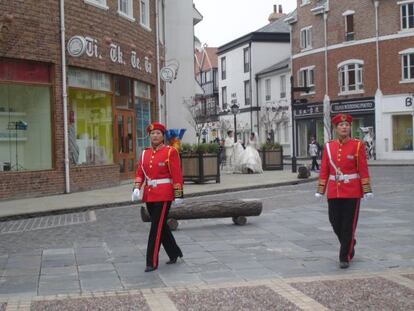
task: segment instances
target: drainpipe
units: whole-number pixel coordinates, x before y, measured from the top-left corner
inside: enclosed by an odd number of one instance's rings
[[[255,78],[256,92],[256,102],[258,109],[262,107],[259,107],[259,92],[258,79],[259,81],[257,74]],[[260,134],[259,117],[259,110],[257,110],[257,138],[259,143],[260,138]]]
[[[250,83],[249,81],[250,88],[249,93],[250,91],[250,98],[251,104],[250,102],[251,112],[250,119],[251,131],[249,132],[253,132],[253,105],[252,100],[253,102],[252,93],[253,88],[252,85],[252,60],[252,44],[250,40],[249,47],[249,55],[250,77],[249,76]],[[257,103],[256,104],[257,106]]]
[[[60,10],[61,32],[61,58],[62,66],[61,70],[62,76],[62,91],[64,127],[64,153],[65,175],[65,192],[70,193],[69,157],[68,144],[68,122],[67,103],[67,99],[66,68],[65,31],[64,1],[65,0],[60,0]]]
[[[375,17],[376,37],[376,57],[377,77],[377,88],[380,89],[381,89],[380,82],[380,69],[379,42],[379,26],[378,13],[379,1],[374,1],[375,11]]]
[[[325,11],[323,15],[324,23],[324,33],[325,49],[324,53],[325,69],[325,94],[329,96],[328,76],[328,51],[327,26],[327,14]]]
[[[160,69],[160,53],[159,32],[159,1],[157,0],[155,1],[156,19],[156,56],[157,78],[157,94],[158,116],[158,122],[162,122],[161,100],[161,90]],[[167,126],[167,118],[165,118],[165,126]],[[166,105],[164,105],[164,109],[166,109]]]

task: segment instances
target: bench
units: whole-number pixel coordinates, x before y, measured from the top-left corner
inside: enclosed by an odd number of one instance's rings
[[[193,219],[224,218],[231,217],[235,225],[245,225],[247,221],[247,216],[259,216],[262,211],[262,201],[257,199],[238,199],[236,200],[204,201],[184,201],[184,203],[176,207],[172,207],[169,213],[167,222],[171,230],[176,230],[178,226],[178,220]],[[150,218],[147,210],[145,206],[141,206],[141,217],[143,222],[150,222]]]

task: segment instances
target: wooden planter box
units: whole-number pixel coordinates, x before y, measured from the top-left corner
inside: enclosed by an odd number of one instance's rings
[[[219,158],[218,154],[208,154],[184,153],[179,156],[181,156],[181,164],[184,181],[191,181],[197,183],[202,183],[213,180],[220,184],[220,177]]]
[[[283,170],[283,148],[279,148],[281,149],[273,150],[260,150],[259,152],[261,157],[263,170]]]

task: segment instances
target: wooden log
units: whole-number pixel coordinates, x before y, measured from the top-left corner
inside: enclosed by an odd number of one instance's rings
[[[182,204],[176,207],[171,208],[167,218],[176,220],[191,219],[222,218],[230,217],[233,218],[233,222],[242,225],[246,223],[245,216],[259,216],[262,211],[262,201],[255,199],[239,199],[235,200],[205,201],[186,201]],[[144,222],[149,222],[150,218],[145,206],[141,206],[141,217]],[[244,216],[244,220],[239,217]]]

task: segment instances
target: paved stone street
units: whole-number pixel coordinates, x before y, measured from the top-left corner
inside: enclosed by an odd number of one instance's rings
[[[262,216],[249,218],[246,226],[235,226],[230,219],[195,220],[181,221],[175,236],[184,253],[184,259],[175,265],[167,266],[163,262],[168,260],[164,251],[160,253],[160,268],[152,273],[144,273],[146,243],[149,225],[142,223],[138,208],[124,207],[103,209],[81,213],[50,216],[0,223],[0,310],[116,310],[327,310],[414,310],[414,252],[413,167],[373,167],[371,171],[375,196],[374,200],[362,203],[357,236],[358,243],[353,263],[348,270],[339,270],[337,263],[338,244],[328,221],[326,203],[314,200],[315,183],[200,197],[209,201],[232,198],[261,198],[265,204]]]

